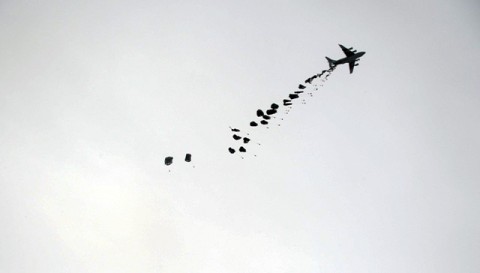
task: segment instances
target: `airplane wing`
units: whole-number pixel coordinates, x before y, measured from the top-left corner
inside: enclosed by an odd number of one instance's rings
[[[346,56],[348,57],[355,54],[354,53],[352,50],[348,49],[342,45],[340,43],[339,45]]]
[[[354,68],[355,64],[355,61],[351,61],[353,62],[349,62],[349,65],[350,73],[353,73]]]

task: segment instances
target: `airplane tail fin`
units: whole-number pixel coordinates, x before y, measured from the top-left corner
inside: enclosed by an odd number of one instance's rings
[[[329,65],[331,69],[334,65],[335,67],[335,61],[327,57],[326,58],[329,64]]]

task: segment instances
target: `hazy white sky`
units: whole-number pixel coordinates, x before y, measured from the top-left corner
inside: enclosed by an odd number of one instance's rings
[[[480,35],[480,6],[477,1],[140,1],[0,1],[0,272],[160,272],[170,273],[327,272],[331,273],[480,272],[480,231],[480,78],[478,72]],[[303,80],[327,68],[326,56],[336,59],[343,56],[338,43],[367,52],[351,76],[345,66],[338,67],[323,88],[305,105],[298,104],[280,127],[252,130],[252,137],[263,144],[247,146],[250,152],[244,160],[226,151],[234,143],[227,126],[247,128],[257,109],[280,101]],[[170,173],[162,161],[168,154],[176,157]],[[195,168],[180,161],[186,152],[192,153]]]

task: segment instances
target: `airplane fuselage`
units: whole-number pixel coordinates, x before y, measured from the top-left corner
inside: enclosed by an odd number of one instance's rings
[[[358,52],[351,56],[343,58],[344,59],[340,59],[336,61],[334,61],[334,63],[335,65],[347,63],[353,62],[360,58],[361,57],[366,53],[364,52]]]

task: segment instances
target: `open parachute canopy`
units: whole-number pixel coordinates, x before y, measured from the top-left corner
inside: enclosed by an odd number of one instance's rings
[[[313,80],[319,78],[324,82],[332,72],[336,66],[332,66],[329,70],[324,70],[321,72],[306,79],[305,83],[301,82],[298,87],[286,94],[289,97],[284,97],[283,101],[281,99],[278,103],[271,103],[269,108],[259,109],[256,110],[256,118],[248,124],[252,127],[261,127],[259,128],[251,128],[248,130],[256,130],[261,128],[270,129],[272,125],[276,125],[281,126],[281,123],[293,108],[297,101],[292,101],[298,99],[302,105],[307,103],[305,96],[306,97],[313,97],[313,91],[318,89],[317,84],[312,84]],[[233,136],[234,140],[238,141],[243,139],[243,143],[236,142],[240,146],[229,147],[228,150],[231,155],[238,151],[240,156],[243,160],[244,156],[242,153],[246,153],[246,146],[251,142],[261,145],[257,140],[244,137],[244,133],[234,133]],[[234,132],[240,132],[240,130],[235,128],[230,127],[230,130]],[[280,110],[281,101],[285,107]],[[256,150],[248,148],[250,152]],[[251,136],[247,132],[246,135]],[[324,86],[321,83],[320,86]]]
[[[267,115],[272,115],[278,112],[276,111],[278,110],[273,109],[269,109],[266,111]]]
[[[300,97],[296,94],[289,94],[289,98],[292,99],[296,99]]]

